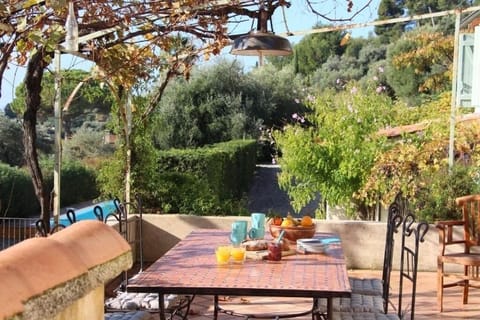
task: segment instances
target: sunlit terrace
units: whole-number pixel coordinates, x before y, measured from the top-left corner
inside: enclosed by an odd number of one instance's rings
[[[179,215],[147,215],[143,215],[142,230],[143,251],[140,248],[138,234],[141,221],[135,215],[129,219],[129,235],[137,271],[141,256],[145,262],[144,268],[163,255],[181,239],[187,236],[192,230],[201,229],[221,229],[228,230],[232,222],[239,217],[202,217]],[[471,319],[480,316],[480,290],[471,290],[468,304],[462,304],[461,287],[445,289],[443,313],[438,311],[436,293],[436,257],[438,250],[438,233],[432,224],[425,240],[420,246],[419,268],[415,308],[415,319]],[[317,232],[332,232],[338,234],[341,240],[344,254],[346,258],[349,275],[368,278],[381,278],[385,229],[386,224],[382,222],[342,221],[316,221]],[[240,312],[247,310],[251,313],[278,312],[307,309],[311,300],[299,298],[283,298],[236,296],[223,296],[219,299],[222,306]],[[194,300],[188,315],[188,319],[213,319],[213,296],[207,295],[197,295]],[[389,312],[395,312],[399,280],[398,265],[398,254],[394,254],[393,269],[391,281],[391,299],[392,303],[389,308]],[[105,283],[107,297],[123,277],[119,272],[119,276],[114,280]],[[407,310],[407,314],[412,310],[407,297],[402,308]],[[233,319],[237,317],[220,313],[219,319]],[[110,250],[108,246],[95,248],[95,250],[106,251]],[[310,314],[299,319],[311,319]],[[394,251],[398,253],[398,240]]]

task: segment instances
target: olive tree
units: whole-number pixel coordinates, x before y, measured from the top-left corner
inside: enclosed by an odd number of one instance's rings
[[[0,114],[0,135],[2,138],[0,142],[0,162],[7,164],[11,166],[21,166],[23,163],[23,150],[21,146],[19,147],[18,141],[21,140],[22,135],[22,131],[21,126],[17,121],[10,119],[5,116]]]

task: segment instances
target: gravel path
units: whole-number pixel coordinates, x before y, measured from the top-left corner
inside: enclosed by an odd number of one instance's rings
[[[288,212],[294,213],[294,211],[290,204],[289,198],[285,191],[281,190],[278,185],[277,175],[280,171],[280,167],[277,165],[264,165],[257,165],[252,187],[250,188],[248,198],[248,208],[250,212],[262,212],[266,213],[270,210],[280,214],[285,217]],[[301,210],[299,214],[310,214],[314,216],[314,212],[318,207],[319,203],[317,199],[316,201],[313,201]]]

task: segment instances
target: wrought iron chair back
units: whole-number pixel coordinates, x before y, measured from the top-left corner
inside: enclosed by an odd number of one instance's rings
[[[416,218],[413,214],[408,213],[403,220],[402,231],[401,256],[400,259],[400,275],[399,286],[398,315],[400,319],[406,319],[406,312],[402,309],[403,297],[404,281],[408,279],[411,283],[410,313],[410,319],[414,320],[417,278],[419,251],[420,243],[424,242],[426,233],[428,232],[429,227],[428,223],[424,222],[415,223]],[[407,243],[407,239],[411,237],[413,235],[413,239]]]
[[[340,318],[351,316],[361,310],[368,313],[379,313],[387,314],[389,305],[393,303],[390,298],[390,291],[391,275],[393,268],[393,259],[395,244],[395,233],[397,233],[403,221],[404,207],[400,202],[401,198],[397,197],[393,203],[389,206],[388,213],[388,219],[386,225],[383,266],[382,278],[367,278],[349,277],[350,284],[352,289],[352,294],[351,298],[334,299],[333,310],[338,313]],[[327,299],[319,299],[319,305],[322,310],[327,308]]]
[[[135,195],[135,202],[122,202],[117,198],[114,199],[114,204],[116,208],[116,214],[111,213],[104,218],[105,223],[112,220],[118,222],[119,233],[134,247],[134,252],[138,255],[133,259],[139,263],[139,272],[142,272],[144,267],[143,244],[143,209],[141,199],[138,195]],[[134,212],[138,215],[139,222],[138,220],[135,224],[136,228],[136,232],[134,232],[134,239],[130,239],[130,235],[128,223],[128,214]],[[121,290],[125,291],[128,284],[128,276],[126,271],[124,281],[121,286]]]
[[[390,282],[391,274],[393,266],[394,244],[394,234],[398,232],[398,229],[402,224],[404,212],[405,207],[403,206],[403,202],[402,198],[397,195],[394,202],[389,206],[386,236],[385,243],[385,247],[383,269],[382,275],[383,287],[383,293],[382,293],[384,308],[384,313],[388,313],[389,298],[390,292]]]
[[[42,219],[38,219],[35,223],[36,231],[37,235],[42,237],[46,237],[50,234],[54,233],[62,229],[66,228],[66,226],[62,224],[54,224],[54,225],[50,227],[50,231],[48,232],[44,222]]]
[[[365,301],[369,301],[367,309],[370,308],[380,311],[384,313],[388,313],[388,307],[391,302],[390,299],[390,280],[391,276],[394,250],[394,237],[402,223],[406,206],[405,201],[400,195],[397,195],[393,203],[391,203],[388,209],[388,214],[386,226],[382,274],[382,278],[359,278],[354,276],[349,278],[352,289],[352,293],[362,297],[366,296]],[[344,301],[342,308],[344,310],[349,308],[344,305],[348,302]],[[382,307],[378,309],[377,304]],[[352,305],[352,310],[354,309]]]
[[[122,203],[118,202],[118,206],[123,214],[124,220],[126,222],[124,226],[125,228],[124,232],[127,239],[129,234],[128,225],[128,214],[132,214],[132,210],[136,214],[139,220],[135,225],[137,229],[136,232],[137,235],[134,240],[129,239],[134,245],[138,245],[138,255],[136,259],[139,263],[139,272],[142,272],[144,267],[143,242],[143,206],[141,197],[136,193],[134,202],[130,202]]]
[[[69,220],[70,224],[73,224],[77,222],[75,211],[72,209],[68,209],[66,212],[67,219]]]
[[[139,256],[135,258],[139,261],[141,270],[143,270],[144,261],[143,260],[143,229],[142,225],[143,211],[140,197],[135,196],[135,202],[127,203],[122,203],[117,197],[113,201],[115,207],[115,211],[110,212],[105,215],[102,207],[98,205],[94,206],[93,211],[94,214],[98,220],[104,223],[115,222],[119,232],[131,245],[135,245],[139,253]],[[140,220],[138,224],[137,238],[133,240],[129,238],[127,206],[133,208],[130,210],[135,210]],[[66,227],[64,224],[56,224],[50,227],[50,232],[48,232],[43,220],[39,219],[35,223],[36,230],[38,235],[45,237]],[[77,222],[77,217],[74,209],[68,209],[66,212],[66,216],[70,224],[73,224]],[[138,247],[136,246],[138,242]]]
[[[136,194],[134,202],[121,202],[117,196],[113,201],[115,207],[115,211],[110,212],[105,215],[101,206],[94,206],[93,212],[98,220],[104,223],[115,223],[119,233],[123,236],[126,241],[132,246],[135,253],[139,252],[139,254],[133,258],[135,262],[139,262],[140,266],[140,273],[143,269],[144,262],[143,257],[143,228],[142,224],[143,214],[142,205],[140,197]],[[138,223],[134,223],[137,227],[137,231],[133,233],[135,238],[131,240],[129,229],[128,212],[134,212],[138,215],[139,219]],[[123,274],[123,280],[120,286],[120,290],[124,291],[128,283],[128,273],[126,270]]]

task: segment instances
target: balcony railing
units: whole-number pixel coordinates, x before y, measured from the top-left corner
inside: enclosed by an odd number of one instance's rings
[[[36,236],[36,232],[35,221],[38,219],[30,218],[20,218],[0,217],[0,250],[5,249],[17,243],[26,239],[31,238]]]

